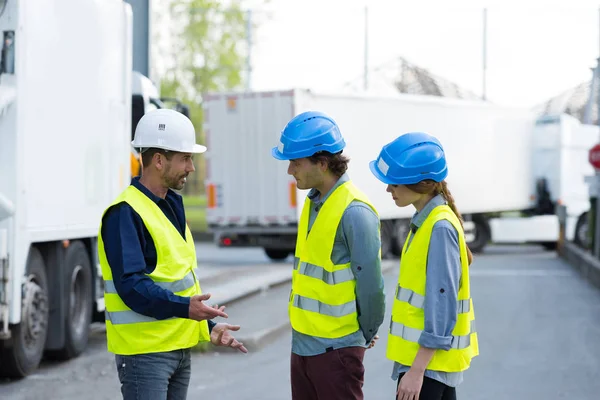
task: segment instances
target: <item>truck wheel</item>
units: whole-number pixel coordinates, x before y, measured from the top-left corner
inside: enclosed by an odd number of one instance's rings
[[[558,245],[558,243],[556,242],[541,242],[540,244],[545,250],[550,251],[554,251],[557,249]]]
[[[391,255],[393,255],[393,245],[395,233],[394,224],[394,220],[385,220],[381,222],[380,234],[381,246],[381,258],[384,259],[388,258]]]
[[[65,256],[65,286],[68,290],[68,300],[65,324],[65,345],[63,349],[47,353],[51,358],[66,360],[77,356],[82,353],[87,346],[92,315],[92,271],[89,256],[84,243],[80,241],[75,241],[67,248]]]
[[[575,229],[574,240],[573,240],[576,245],[584,249],[589,249],[591,248],[589,235],[588,234],[589,220],[588,222],[589,213],[585,212],[578,218]]]
[[[275,261],[281,261],[286,259],[290,253],[290,251],[288,250],[277,249],[265,248],[264,250],[266,255],[272,260]]]
[[[12,329],[12,345],[2,350],[0,369],[0,375],[12,378],[23,378],[37,369],[42,358],[47,334],[48,320],[49,311],[48,310],[47,279],[45,265],[42,255],[37,248],[32,247],[29,253],[26,278],[22,288],[22,305],[21,322]]]
[[[489,226],[485,218],[480,216],[473,216],[472,221],[474,225],[474,240],[467,243],[472,253],[478,253],[482,252],[484,248],[490,240],[491,235]]]

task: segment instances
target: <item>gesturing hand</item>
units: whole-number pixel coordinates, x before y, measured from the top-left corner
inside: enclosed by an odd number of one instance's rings
[[[232,325],[224,323],[217,323],[212,329],[210,337],[211,343],[217,346],[230,347],[237,349],[243,353],[247,353],[249,351],[244,347],[243,343],[237,341],[228,331],[238,331],[241,327],[238,325]]]
[[[208,293],[205,294],[192,296],[190,299],[189,312],[189,318],[195,320],[199,321],[212,319],[218,317],[228,318],[228,315],[224,312],[225,306],[219,307],[218,305],[210,306],[205,304],[204,301],[209,299],[212,296]]]
[[[378,334],[377,336],[376,334],[367,348],[368,349],[370,349],[374,347],[376,343],[376,342],[379,338]]]

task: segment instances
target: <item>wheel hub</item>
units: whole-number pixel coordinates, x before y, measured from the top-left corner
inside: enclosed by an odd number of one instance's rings
[[[79,333],[86,328],[85,319],[85,304],[84,281],[83,266],[77,265],[74,269],[71,278],[70,303],[70,314],[73,327],[77,333]]]
[[[48,310],[48,300],[43,288],[38,285],[34,275],[30,275],[27,280],[24,286],[23,297],[23,316],[22,323],[24,326],[25,340],[28,347],[34,346],[40,337],[46,330]]]

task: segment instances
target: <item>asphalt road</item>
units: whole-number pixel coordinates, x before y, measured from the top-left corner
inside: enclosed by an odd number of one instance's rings
[[[472,269],[472,287],[481,355],[475,359],[458,391],[459,399],[525,400],[550,399],[600,400],[600,291],[590,285],[554,254],[535,247],[490,247],[485,254],[477,256]],[[261,349],[246,355],[227,353],[199,353],[194,355],[188,399],[218,398],[222,399],[275,400],[290,399],[289,380],[289,361],[290,333],[286,331]],[[120,395],[113,357],[107,353],[102,335],[96,335],[87,351],[79,358],[58,364],[45,363],[37,373],[21,381],[0,384],[0,399],[22,400],[31,399],[118,399]],[[393,399],[395,384],[390,378],[392,362],[385,358],[386,334],[383,326],[379,333],[382,338],[375,348],[368,351],[365,359],[366,371],[364,392],[366,399]],[[247,324],[267,325],[278,322],[285,316],[280,312],[287,288],[283,286],[262,294],[259,299],[252,297],[232,307],[232,314],[246,315]],[[222,251],[205,246],[199,257],[216,269],[249,263],[257,266],[271,265],[260,250]],[[397,277],[396,269],[386,275],[386,287],[388,295],[388,312],[384,325],[389,321],[389,310]],[[253,313],[261,314],[256,319],[247,316]]]
[[[459,399],[484,400],[553,400],[557,399],[600,400],[600,291],[590,285],[554,254],[535,247],[497,247],[478,257],[472,267],[472,286],[481,354],[474,361],[458,391]],[[196,359],[193,366],[195,379],[190,388],[191,398],[210,398],[214,396],[229,399],[289,399],[289,353],[290,335],[286,334],[259,353],[243,357],[233,354],[215,355],[207,360]],[[368,351],[366,356],[365,399],[392,399],[396,385],[390,378],[393,363],[385,358],[386,337],[384,333],[376,347]],[[397,275],[395,271],[385,276],[388,295],[388,320]]]

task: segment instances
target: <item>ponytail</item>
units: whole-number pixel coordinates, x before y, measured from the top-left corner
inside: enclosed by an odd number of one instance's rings
[[[446,180],[445,180],[440,183],[440,192],[447,202],[449,207],[450,207],[456,216],[459,220],[464,231],[463,219],[460,213],[457,208],[453,197],[447,186]],[[467,256],[469,266],[473,260],[473,256],[471,251],[466,244]]]
[[[434,195],[441,194],[447,202],[449,206],[459,220],[464,232],[463,219],[455,204],[454,198],[448,188],[445,180],[441,182],[436,182],[432,180],[423,180],[418,183],[404,185],[409,189],[420,194],[429,194]],[[471,265],[473,258],[472,252],[466,244],[468,264]]]

